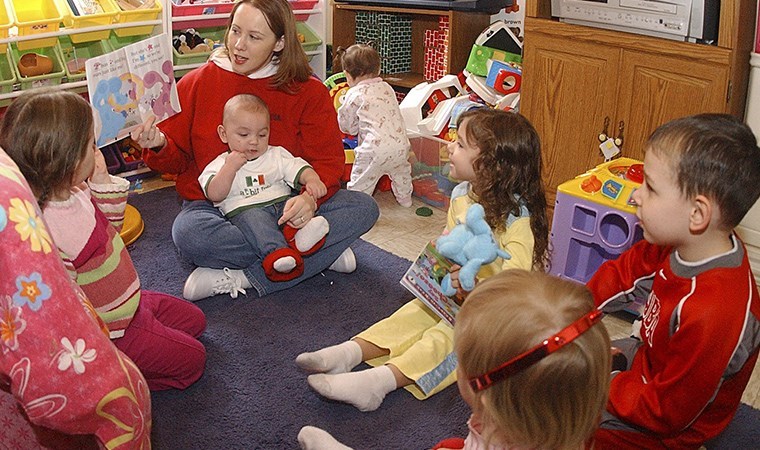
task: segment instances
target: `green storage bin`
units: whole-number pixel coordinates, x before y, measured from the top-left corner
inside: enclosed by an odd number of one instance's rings
[[[140,41],[146,39],[150,37],[150,35],[144,34],[140,35],[120,36],[112,32],[108,40],[108,44],[109,44],[112,50],[117,50],[126,46]]]
[[[311,51],[316,50],[322,42],[318,36],[306,23],[302,22],[297,22],[296,26],[297,32],[304,36],[304,42],[302,42],[302,46],[305,51]]]
[[[173,48],[173,61],[175,65],[202,64],[208,60],[212,50],[207,52],[190,53],[184,54],[178,52],[176,48]],[[226,30],[226,26],[224,27],[200,28],[195,30],[199,35],[205,39],[210,39],[216,43],[220,43],[223,44],[224,34]],[[174,36],[181,34],[181,30],[177,30],[173,35]]]
[[[9,93],[13,91],[13,85],[17,80],[11,58],[10,52],[0,55],[0,93]]]
[[[16,76],[22,90],[46,86],[60,85],[65,74],[64,66],[60,54],[60,46],[38,48],[20,51],[13,42],[10,53],[12,60],[12,65]],[[23,54],[32,52],[52,58],[53,68],[51,72],[47,74],[27,77],[22,77],[18,69],[18,64],[19,60]]]
[[[78,43],[73,43],[68,36],[61,36],[59,39],[60,53],[68,81],[73,82],[79,81],[86,78],[84,63],[87,59],[105,54],[113,51],[108,41],[93,41]],[[77,70],[77,66],[73,64],[75,59],[79,61],[81,70]]]

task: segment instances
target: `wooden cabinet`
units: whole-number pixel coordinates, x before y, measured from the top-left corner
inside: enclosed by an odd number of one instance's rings
[[[466,65],[473,44],[482,31],[490,24],[490,16],[486,13],[480,13],[389,7],[334,3],[333,10],[333,48],[340,46],[345,48],[355,43],[356,38],[355,27],[357,12],[373,11],[396,14],[403,14],[411,16],[412,24],[412,38],[410,43],[412,54],[411,72],[383,76],[388,83],[395,86],[411,88],[424,81],[423,73],[424,67],[424,42],[425,30],[437,30],[439,26],[439,17],[444,16],[448,17],[450,30],[449,34],[448,59],[447,72],[456,74],[462,71]]]
[[[721,11],[721,37],[717,46],[672,41],[640,35],[568,24],[542,17],[547,15],[549,10],[539,4],[527,11],[525,30],[521,111],[535,126],[542,140],[544,161],[544,176],[549,206],[553,206],[557,185],[603,162],[598,138],[608,120],[607,135],[619,137],[622,123],[622,156],[643,159],[645,141],[654,129],[671,119],[701,112],[726,112],[742,117],[745,105],[753,20],[740,15],[732,16],[731,12],[752,11],[747,0],[725,0],[722,5],[728,12]]]

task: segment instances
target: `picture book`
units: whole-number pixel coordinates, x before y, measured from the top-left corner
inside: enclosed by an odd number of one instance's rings
[[[99,120],[96,120],[96,145],[102,147],[125,137],[136,127],[152,117],[156,117],[156,123],[181,111],[173,70],[171,44],[165,35],[158,35],[126,46],[109,53],[88,59],[85,64],[88,90],[91,103]]]
[[[441,281],[454,263],[438,253],[435,247],[435,241],[431,241],[425,247],[399,282],[446,322],[453,327],[456,315],[460,307],[454,298],[446,296],[441,289]]]

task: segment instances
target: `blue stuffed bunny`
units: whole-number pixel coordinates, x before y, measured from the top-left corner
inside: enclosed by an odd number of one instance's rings
[[[436,247],[439,253],[461,266],[459,273],[459,279],[462,289],[469,292],[474,288],[476,276],[481,266],[492,262],[498,257],[510,259],[510,255],[499,247],[488,224],[485,220],[485,211],[481,204],[475,203],[468,208],[464,224],[458,224],[447,234],[439,237],[436,242]],[[450,275],[446,274],[441,283],[444,294],[451,297],[457,292],[451,285]]]

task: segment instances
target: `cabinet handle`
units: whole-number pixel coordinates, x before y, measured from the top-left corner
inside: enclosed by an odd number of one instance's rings
[[[624,141],[624,133],[625,125],[624,121],[621,120],[618,125],[618,133],[617,137],[615,137],[614,141],[615,145],[619,148],[622,148]]]
[[[610,118],[609,116],[605,116],[604,121],[603,128],[602,132],[598,135],[598,138],[601,143],[605,142],[608,138],[609,134],[608,130],[610,122]]]

